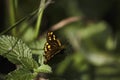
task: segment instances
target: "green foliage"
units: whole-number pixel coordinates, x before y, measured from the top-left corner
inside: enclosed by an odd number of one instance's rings
[[[38,73],[41,72],[47,73],[51,73],[52,71],[50,66],[46,65],[44,65],[44,64],[39,67],[39,68],[33,70]]]
[[[95,80],[108,80],[106,79],[113,80],[111,79],[118,80],[119,80],[118,75],[120,73],[119,64],[120,64],[119,59],[120,61],[118,54],[120,52],[115,52],[117,46],[116,45],[116,39],[114,39],[113,34],[112,36],[111,30],[108,26],[106,22],[103,21],[95,23],[90,23],[87,25],[79,24],[82,22],[76,22],[66,26],[62,29],[59,31],[63,31],[58,33],[65,38],[61,40],[65,41],[63,40],[65,39],[66,48],[63,54],[68,56],[60,63],[57,66],[55,73],[56,76],[64,76],[63,79],[65,78],[67,80],[67,79],[72,80],[74,79],[79,80],[92,80],[95,78]],[[68,45],[68,43],[66,44],[68,41],[71,46]],[[72,50],[71,48],[72,45]],[[94,77],[92,77],[93,75]],[[110,75],[111,77],[109,77]],[[112,79],[110,78],[112,77]]]
[[[39,54],[37,53],[41,54],[39,53],[43,54],[44,52],[44,45],[46,41],[45,38],[41,38],[41,39],[35,41],[28,44],[31,49],[33,54]]]
[[[32,80],[34,78],[32,73],[29,71],[23,68],[21,69],[17,69],[14,71],[10,73],[6,76],[7,79],[5,80]]]
[[[6,58],[11,62],[15,64],[17,67],[17,69],[11,72],[7,75],[7,80],[32,80],[37,76],[39,72],[50,73],[52,72],[51,67],[49,65],[45,65],[44,63],[44,59],[43,52],[35,51],[37,52],[35,52],[28,47],[31,45],[27,46],[22,40],[23,40],[28,43],[33,42],[31,41],[35,42],[36,38],[38,38],[38,36],[40,28],[42,16],[43,13],[45,8],[48,6],[51,0],[41,0],[40,5],[40,7],[36,9],[36,10],[24,17],[18,21],[16,22],[15,8],[16,10],[18,7],[17,3],[19,2],[17,1],[10,0],[12,1],[8,1],[8,3],[10,8],[8,15],[9,13],[10,17],[8,24],[13,26],[11,26],[9,27],[0,34],[0,55]],[[32,18],[36,18],[37,15],[38,17],[38,19],[35,28],[32,27],[34,26],[30,26],[29,22],[31,19]],[[2,35],[4,34],[8,32],[8,31],[12,30],[12,35],[16,36],[17,37]],[[16,27],[18,26],[22,26],[20,28]],[[37,47],[36,44],[34,48]],[[32,46],[35,44],[31,44]],[[22,39],[19,39],[20,37]],[[38,57],[33,57],[36,56]],[[18,36],[19,38],[17,38]]]
[[[21,40],[18,40],[17,38],[10,36],[4,36],[4,35],[0,37],[0,55],[4,56],[4,57],[8,58],[8,60],[15,64],[22,65],[23,65],[23,66],[29,69],[32,69],[33,67],[36,68],[38,66],[36,62],[32,59],[32,55],[31,51],[27,45]],[[28,65],[27,62],[28,63],[30,64]],[[30,68],[29,68],[28,67],[32,67]],[[27,65],[27,67],[26,67],[26,65]]]
[[[25,20],[23,23],[20,25],[19,33],[18,33],[19,36],[21,36],[21,39],[26,42],[31,42],[31,41],[34,41],[34,38],[36,38],[34,37],[34,33],[35,32],[33,27],[29,25]],[[22,35],[22,36],[21,36]]]
[[[32,54],[33,55],[30,48],[21,40],[11,36],[6,36],[4,35],[0,37],[0,55],[3,56],[13,63],[19,66],[17,68],[15,71],[9,73],[7,77],[7,80],[30,80],[34,77],[40,72],[43,72],[48,73],[52,72],[51,67],[50,67],[47,65],[45,65],[43,64],[44,60],[43,60],[40,62],[39,63],[39,64],[32,58]],[[38,60],[43,59],[43,56],[41,57],[39,57]],[[40,64],[40,66],[38,65]]]

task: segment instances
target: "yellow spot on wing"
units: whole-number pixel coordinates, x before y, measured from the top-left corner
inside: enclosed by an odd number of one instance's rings
[[[48,49],[52,48],[50,47],[52,46],[48,45]]]

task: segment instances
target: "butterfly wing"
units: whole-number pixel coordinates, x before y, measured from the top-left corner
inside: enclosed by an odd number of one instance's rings
[[[53,33],[54,32],[48,32],[47,35],[46,40],[47,38],[47,43],[46,41],[44,49],[45,55],[45,57],[47,61],[51,59],[54,55],[61,51],[61,43],[60,42]]]

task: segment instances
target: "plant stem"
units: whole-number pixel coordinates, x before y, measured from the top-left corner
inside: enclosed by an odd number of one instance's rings
[[[9,22],[10,20],[10,25],[14,25],[15,21],[15,11],[14,0],[8,0],[9,8],[9,13],[10,19]],[[16,31],[15,27],[12,31],[12,34],[15,35]]]
[[[43,13],[44,10],[46,5],[45,4],[45,0],[41,0],[39,9],[38,14],[37,22],[35,28],[35,38],[37,38],[37,36],[38,36],[41,24],[42,17]]]

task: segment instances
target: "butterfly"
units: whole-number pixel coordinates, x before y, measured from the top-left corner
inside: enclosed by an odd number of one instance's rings
[[[44,49],[44,53],[46,54],[44,54],[46,61],[44,62],[47,62],[49,60],[55,55],[60,52],[63,48],[63,46],[61,44],[60,40],[57,38],[56,37],[53,32],[48,32],[46,38],[47,42],[45,44]]]

